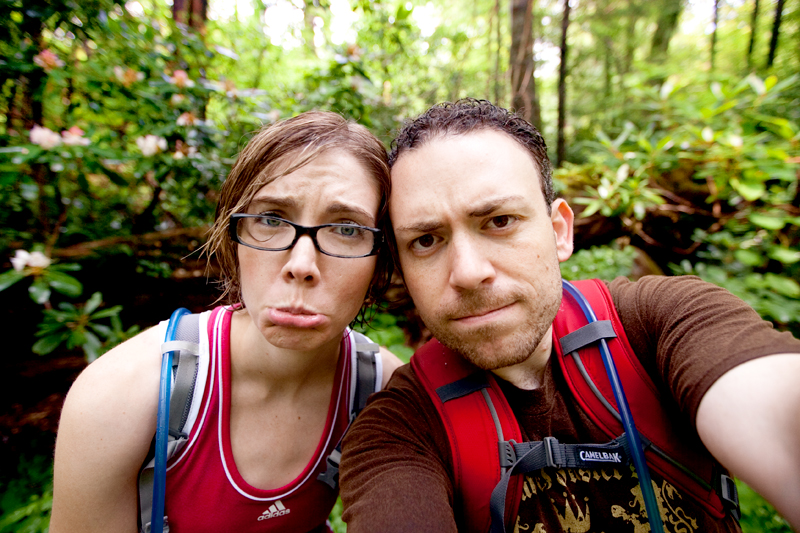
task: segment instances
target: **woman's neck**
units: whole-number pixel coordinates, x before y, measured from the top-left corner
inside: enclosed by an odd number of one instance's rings
[[[267,341],[246,312],[238,311],[233,314],[231,328],[231,371],[234,382],[251,381],[262,383],[273,393],[281,393],[292,394],[299,389],[310,386],[329,385],[336,370],[341,342],[340,338],[333,339],[330,343],[307,351],[292,350],[274,346]]]

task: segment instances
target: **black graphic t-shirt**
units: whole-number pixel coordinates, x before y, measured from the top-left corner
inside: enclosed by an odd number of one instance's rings
[[[458,508],[449,439],[433,404],[409,365],[397,370],[385,390],[375,394],[345,437],[340,482],[348,533],[399,532],[453,533],[463,526],[464,512]],[[800,341],[775,330],[742,301],[723,290],[693,277],[646,277],[634,283],[620,277],[608,286],[632,348],[669,403],[668,409],[686,441],[699,442],[694,426],[697,408],[705,392],[722,374],[742,363],[768,354],[800,352]],[[508,530],[517,533],[646,533],[650,529],[637,476],[629,466],[605,467],[594,469],[546,469],[525,474],[517,516],[511,518]],[[521,390],[506,382],[500,384],[527,441],[552,436],[565,443],[606,443],[609,439],[580,408],[567,389],[558,365],[548,365],[543,386],[535,390]],[[719,520],[651,469],[652,481],[666,531],[673,533],[740,532],[740,528],[731,516]]]

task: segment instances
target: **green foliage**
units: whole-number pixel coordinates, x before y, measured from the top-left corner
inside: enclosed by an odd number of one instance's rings
[[[21,455],[18,460],[16,473],[12,476],[8,471],[0,481],[0,512],[0,533],[47,533],[49,525],[50,511],[52,507],[52,459],[47,455]]]
[[[575,280],[595,278],[609,281],[619,276],[630,277],[636,255],[636,249],[630,245],[620,249],[614,246],[599,246],[584,250],[580,250],[574,253],[570,259],[560,264],[562,277],[567,280]]]
[[[597,142],[586,142],[588,164],[567,167],[558,172],[559,179],[575,188],[584,187],[585,195],[574,200],[586,206],[580,216],[587,217],[599,213],[608,217],[618,217],[629,232],[648,242],[676,237],[674,248],[689,245],[676,234],[685,226],[692,229],[692,246],[686,248],[689,257],[671,268],[675,274],[692,273],[725,287],[752,305],[761,315],[782,327],[796,330],[800,314],[800,224],[797,175],[800,170],[800,118],[790,108],[799,86],[797,76],[781,81],[773,76],[763,80],[751,74],[743,79],[717,79],[708,84],[676,76],[667,80],[661,87],[640,86],[640,108],[649,110],[647,117],[631,113],[632,120],[614,139],[600,131]],[[647,235],[642,222],[647,218],[661,221],[659,239]]]
[[[347,527],[343,520],[341,516],[343,511],[343,504],[341,498],[337,498],[336,504],[333,508],[329,517],[329,521],[333,529],[334,533],[346,533]]]
[[[97,310],[102,302],[102,294],[96,291],[89,300],[82,305],[77,306],[67,302],[59,304],[59,310],[45,309],[43,319],[36,334],[39,339],[32,348],[33,352],[42,355],[50,353],[63,343],[68,350],[80,346],[84,352],[88,362],[92,362],[105,351],[138,333],[140,327],[134,326],[124,331],[119,316],[122,307],[118,306]],[[96,321],[109,318],[111,326]]]
[[[743,533],[792,533],[792,529],[786,521],[776,513],[775,509],[743,482],[736,480],[742,516],[740,522]]]
[[[388,313],[376,311],[370,318],[366,325],[353,325],[354,330],[368,336],[374,342],[387,348],[405,362],[408,362],[413,354],[414,350],[406,345],[405,334],[403,330],[398,324],[398,317]]]

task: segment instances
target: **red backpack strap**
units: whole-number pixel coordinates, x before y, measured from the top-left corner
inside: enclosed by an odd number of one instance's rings
[[[711,515],[719,519],[724,518],[726,507],[715,490],[721,481],[723,492],[729,488],[727,476],[720,476],[722,469],[698,439],[688,441],[685,432],[676,427],[663,407],[660,392],[634,353],[626,336],[609,291],[603,282],[595,279],[572,282],[588,301],[597,317],[598,322],[609,321],[615,337],[607,338],[608,347],[614,361],[637,428],[645,443],[649,441],[652,446],[646,446],[646,458],[649,466],[677,487],[702,504]],[[558,354],[558,361],[565,379],[572,393],[587,415],[612,439],[624,432],[616,412],[616,401],[596,343],[563,353],[563,346],[571,343],[564,337],[587,325],[587,320],[575,301],[565,292],[553,326],[554,345]]]
[[[411,366],[436,408],[448,436],[452,457],[456,498],[455,512],[460,531],[486,533],[490,528],[490,497],[501,476],[501,460],[498,440],[521,440],[519,427],[512,411],[491,373],[483,371],[472,365],[459,355],[433,339],[418,350],[411,360]],[[515,518],[522,487],[520,476],[515,476],[509,486],[506,516]],[[498,423],[503,439],[498,438]]]

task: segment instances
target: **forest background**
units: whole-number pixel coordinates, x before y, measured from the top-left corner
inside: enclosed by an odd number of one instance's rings
[[[575,257],[561,268],[565,278],[695,274],[735,292],[778,328],[800,335],[800,80],[800,0],[384,0],[198,0],[148,1],[0,0],[0,299],[6,354],[0,363],[0,532],[46,532],[52,496],[51,455],[61,402],[72,380],[90,360],[181,306],[200,312],[215,301],[214,267],[197,254],[213,216],[217,194],[237,153],[260,126],[313,108],[334,110],[367,126],[388,145],[401,122],[436,103],[466,97],[485,98],[517,110],[543,131],[555,163],[557,188],[577,209]],[[391,309],[379,308],[366,332],[405,358],[428,336],[397,280]],[[790,531],[788,525],[751,490],[741,484],[744,531]],[[337,508],[332,517],[336,530],[345,531]]]

